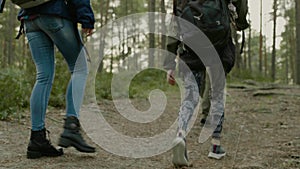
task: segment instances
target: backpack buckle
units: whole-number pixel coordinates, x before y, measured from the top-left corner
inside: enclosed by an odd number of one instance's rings
[[[200,21],[202,16],[203,16],[202,12],[199,16],[193,16],[194,18]]]

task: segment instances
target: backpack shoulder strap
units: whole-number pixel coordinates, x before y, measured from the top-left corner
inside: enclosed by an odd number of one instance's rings
[[[176,15],[177,1],[178,0],[173,0],[173,14]]]
[[[173,14],[176,15],[178,6],[181,10],[188,4],[189,0],[180,0],[180,3],[178,3],[178,0],[173,0]]]
[[[2,13],[4,8],[5,2],[5,0],[2,1],[2,0],[0,2],[0,13]]]
[[[188,1],[189,0],[182,0],[182,2],[180,8],[182,9],[187,5]]]

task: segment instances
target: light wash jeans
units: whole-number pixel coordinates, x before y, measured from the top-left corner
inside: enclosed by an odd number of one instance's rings
[[[205,71],[194,71],[190,72],[186,72],[183,76],[183,80],[184,84],[185,92],[184,98],[181,104],[179,113],[178,122],[178,131],[180,130],[187,131],[188,125],[190,121],[196,107],[199,102],[200,98],[200,96],[199,92],[203,86],[203,84],[205,76]],[[221,136],[222,129],[224,118],[224,107],[216,106],[212,108],[212,117],[219,119],[215,127],[214,131],[212,135],[213,138],[220,138]],[[218,98],[216,101],[221,103],[224,101],[222,98]],[[194,83],[196,82],[197,84]],[[220,104],[215,104],[218,105]]]
[[[190,121],[196,107],[200,99],[199,91],[201,88],[203,80],[202,80],[204,72],[202,71],[198,72],[194,71],[196,72],[188,72],[184,73],[183,77],[183,84],[185,89],[184,98],[181,104],[179,113],[178,122],[178,130],[182,130],[186,132]]]
[[[56,46],[62,54],[67,63],[71,76],[66,93],[66,116],[72,116],[79,117],[79,113],[83,98],[88,71],[85,48],[84,47],[77,28],[77,25],[66,19],[48,15],[41,15],[32,20],[25,20],[25,30],[34,63],[37,71],[35,84],[31,94],[30,103],[32,130],[35,131],[43,129],[45,126],[45,116],[51,90],[54,78],[55,70],[55,50],[54,46]]]

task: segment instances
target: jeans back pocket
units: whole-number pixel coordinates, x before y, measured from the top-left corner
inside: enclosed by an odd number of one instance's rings
[[[51,31],[53,33],[57,32],[63,28],[64,27],[64,23],[62,18],[60,17],[53,16],[47,15],[43,15],[38,19],[40,19],[40,23],[41,23],[40,27],[42,27],[48,31]]]

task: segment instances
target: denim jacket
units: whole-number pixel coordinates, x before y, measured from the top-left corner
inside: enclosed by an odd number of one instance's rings
[[[18,15],[18,20],[19,20],[24,16],[37,15],[41,14],[46,15],[53,15],[65,18],[71,20],[76,23],[80,23],[82,26],[82,28],[94,28],[95,19],[94,18],[94,14],[91,7],[90,2],[90,0],[53,0],[51,1],[33,8],[25,9],[21,9]]]

